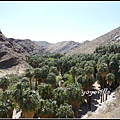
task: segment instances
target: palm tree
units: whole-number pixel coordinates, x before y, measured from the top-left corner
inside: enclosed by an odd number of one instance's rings
[[[36,79],[35,84],[35,92],[37,89],[37,83],[40,78],[42,73],[41,72],[40,68],[35,68],[34,71],[34,78]]]
[[[75,79],[77,72],[77,67],[73,66],[74,67],[71,67],[70,71],[72,75],[74,83],[76,82]]]
[[[54,98],[57,102],[58,107],[60,107],[61,104],[68,103],[68,97],[66,93],[64,88],[58,87],[55,89],[54,90],[54,94],[55,98]]]
[[[88,81],[89,82],[89,89],[88,89],[90,93],[90,90],[91,88],[90,88],[91,86],[90,86],[90,79],[92,74],[93,75],[94,74],[94,68],[92,62],[89,62],[89,63],[88,62],[85,64],[84,70],[86,75],[87,75]],[[88,99],[87,100],[88,100],[89,110],[91,110],[91,96],[90,95],[87,95],[87,97]],[[89,65],[89,64],[91,64]],[[90,66],[91,65],[91,66]]]
[[[51,84],[51,86],[54,90],[56,87],[56,75],[55,74],[51,72],[51,73],[48,74],[47,78],[46,83]]]
[[[7,90],[3,92],[2,99],[1,98],[2,102],[4,102],[7,106],[6,105],[7,108],[7,112],[6,110],[7,118],[12,118],[13,112],[13,111],[16,106],[15,102],[12,96],[13,92],[12,90]]]
[[[46,82],[47,76],[49,72],[49,67],[48,66],[44,66],[39,70],[41,71],[40,74],[41,72],[40,78],[42,82]]]
[[[18,105],[20,108],[20,104],[22,104],[23,100],[22,102],[23,98],[22,95],[24,94],[22,93],[28,89],[30,89],[30,87],[29,78],[25,77],[23,77],[21,81],[22,82],[20,82],[16,84],[14,90],[13,88],[13,92],[12,96],[15,101]]]
[[[81,86],[76,84],[69,84],[68,86],[67,84],[66,91],[66,92],[68,96],[68,102],[71,106],[72,104],[72,109],[74,112],[75,117],[78,118],[78,115],[79,107],[83,102],[84,99],[83,99]]]
[[[20,108],[22,111],[22,118],[33,118],[33,117],[35,113],[39,108],[40,100],[40,96],[33,90],[27,90],[23,92],[22,99],[22,104],[20,104]]]
[[[54,118],[56,114],[56,110],[58,106],[57,107],[57,102],[54,100],[49,99],[43,100],[45,99],[40,99],[40,106],[38,110],[37,111],[37,116],[39,116],[41,118]]]
[[[109,88],[111,85],[115,80],[115,75],[112,73],[108,73],[106,76],[105,80],[107,80]]]
[[[39,95],[40,95],[42,99],[53,99],[54,95],[54,92],[52,88],[49,84],[43,83],[41,83],[38,88]]]
[[[59,73],[61,74],[61,69],[62,63],[61,59],[56,59],[57,68]]]
[[[51,66],[49,72],[50,74],[52,72],[53,73],[57,76],[59,74],[57,68],[58,67]]]
[[[87,75],[84,76],[80,75],[77,77],[77,81],[80,85],[81,84],[83,90],[85,91],[89,91],[89,94],[86,94],[84,97],[86,98],[87,95],[87,101],[89,110],[91,110],[91,98],[90,91],[92,88],[93,83],[94,85],[94,76],[93,73],[89,79]]]
[[[108,82],[108,89],[109,89],[111,85],[115,80],[115,75],[112,73],[108,73],[106,76],[105,80]],[[106,95],[106,101],[107,99],[107,93]]]
[[[1,87],[3,91],[7,90],[10,83],[9,77],[5,76],[1,78],[0,81],[0,89]]]
[[[107,64],[105,63],[99,63],[97,64],[97,68],[98,74],[99,72],[102,78],[102,80],[100,82],[101,89],[104,89],[104,84],[106,75],[109,73],[109,69]],[[102,97],[103,97],[103,102],[104,100],[104,93],[103,96],[102,95],[101,93],[101,103],[102,101]]]
[[[75,118],[74,113],[72,109],[72,105],[70,105],[66,103],[62,104],[61,104],[59,108],[57,108],[56,113],[56,118]]]
[[[29,78],[30,84],[30,88],[32,91],[32,79],[34,71],[32,68],[28,68],[27,70],[26,68],[25,75],[25,76]]]

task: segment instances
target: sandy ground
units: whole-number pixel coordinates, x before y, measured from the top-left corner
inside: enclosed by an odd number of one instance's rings
[[[24,74],[25,70],[28,66],[26,63],[23,63],[19,64],[10,68],[4,69],[0,69],[0,78],[8,74],[16,74],[20,76],[23,74]]]
[[[94,118],[99,118],[97,117],[101,114],[105,114],[106,113],[108,109],[107,110],[109,103],[110,105],[113,101],[114,100],[117,98],[114,98],[114,92],[112,93],[108,96],[108,99],[104,102],[100,103],[97,105],[95,106],[97,106],[96,110],[91,112],[87,112],[84,116],[81,117],[81,119],[86,119],[89,118],[87,119]],[[90,116],[91,116],[91,117],[90,118]],[[107,116],[106,115],[106,117],[107,117]]]

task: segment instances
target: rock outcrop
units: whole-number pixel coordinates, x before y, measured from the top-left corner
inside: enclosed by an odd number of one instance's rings
[[[39,46],[35,44],[35,43],[28,39],[23,40],[10,38],[5,37],[3,33],[0,30],[0,68],[6,68],[11,67],[15,65],[20,63],[22,61],[26,59],[26,56],[38,53],[42,53],[43,51],[43,49]]]

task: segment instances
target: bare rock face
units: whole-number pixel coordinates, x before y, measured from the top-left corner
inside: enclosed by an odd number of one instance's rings
[[[79,42],[71,41],[61,41],[63,42],[59,42],[55,44],[50,44],[46,46],[45,51],[48,52],[52,52],[50,53],[54,52],[61,53],[61,54],[68,53],[72,50],[73,50],[81,45]]]
[[[39,45],[38,47],[35,43],[28,39],[23,40],[10,38],[5,37],[3,33],[0,30],[0,69],[5,68],[11,67],[15,65],[20,63],[22,61],[26,59],[26,56],[38,53],[42,53],[43,52],[42,47],[41,49]]]
[[[120,27],[116,28],[105,34],[98,37],[94,39],[89,42],[87,42],[83,44],[80,44],[82,45],[73,50],[69,53],[69,54],[73,55],[71,54],[82,53],[93,53],[97,46],[98,47],[102,45],[107,45],[116,44],[120,44]]]

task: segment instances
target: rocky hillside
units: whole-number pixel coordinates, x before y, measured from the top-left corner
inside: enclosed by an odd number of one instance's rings
[[[116,44],[120,44],[120,27],[119,27],[115,29],[114,29],[109,32],[105,34],[100,36],[101,37],[96,38],[89,42],[87,42],[73,50],[68,54],[83,53],[92,53],[95,49],[95,48],[100,46],[101,45],[108,45],[116,43]]]
[[[33,41],[33,42],[42,47],[44,47],[52,44],[46,41]]]
[[[19,61],[25,60],[25,56],[28,55],[39,53],[42,53],[43,51],[43,49],[39,46],[35,44],[35,43],[28,39],[23,40],[10,38],[5,37],[3,33],[0,30],[0,68],[5,68],[10,67],[19,63],[21,62]]]
[[[59,42],[55,44],[50,44],[45,47],[47,48],[43,47],[45,48],[45,52],[53,52],[62,53],[60,54],[68,53],[72,50],[73,50],[82,44],[78,43],[80,42],[68,41],[61,41],[63,42]]]

